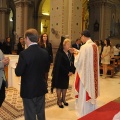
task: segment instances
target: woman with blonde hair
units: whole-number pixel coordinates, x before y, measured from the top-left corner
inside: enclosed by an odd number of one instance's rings
[[[69,84],[69,76],[70,76],[75,72],[74,65],[74,58],[73,54],[71,54],[69,50],[71,46],[71,42],[68,38],[66,39],[62,38],[58,50],[56,54],[53,70],[52,75],[52,84],[51,88],[53,93],[53,88],[56,88],[57,98],[57,104],[60,108],[64,108],[63,103],[66,106],[68,106],[68,102],[67,104],[65,97],[66,99],[66,94]]]

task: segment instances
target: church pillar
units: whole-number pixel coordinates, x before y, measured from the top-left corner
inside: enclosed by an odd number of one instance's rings
[[[30,12],[32,11],[29,11],[29,7],[31,6],[32,2],[31,0],[27,0],[25,1],[21,0],[17,1],[19,0],[14,0],[14,2],[16,6],[16,32],[15,30],[16,38],[16,45],[18,43],[18,39],[20,36],[24,37],[24,33],[30,26],[31,28],[29,20],[30,21],[31,21],[31,17],[28,16],[32,15],[30,16],[34,15]],[[15,44],[15,48],[16,50],[16,46]],[[31,23],[32,25],[32,22]]]
[[[8,7],[7,9],[6,0],[1,0],[0,3],[0,39],[2,39],[2,40],[9,36],[9,18],[10,10]]]
[[[63,33],[63,24],[62,26],[63,22],[63,12],[64,14],[63,8],[64,10],[63,0],[59,0],[57,1],[55,0],[51,0],[50,5],[51,6],[50,9],[50,30],[51,28],[50,33],[50,40],[53,46],[54,47],[58,47],[60,40],[60,38]]]
[[[78,38],[80,38],[80,34],[82,30],[82,0],[68,0],[69,4],[68,9],[69,10],[68,15],[68,19],[67,17],[68,21],[68,35],[69,35],[71,40],[73,41],[71,42],[76,42],[74,41]]]
[[[101,1],[90,0],[90,15],[89,28],[92,34],[92,39],[94,40],[98,40],[102,39],[103,40],[108,37],[110,36],[111,29],[112,15],[116,11],[112,12],[112,11],[114,7],[114,3],[111,1],[112,2],[108,1],[105,0]]]
[[[79,0],[61,0],[57,1],[55,0],[51,0],[51,4],[50,7],[51,5],[50,16],[50,29],[51,27],[50,34],[50,40],[51,40],[54,47],[58,47],[59,44],[61,39],[61,36],[69,35],[69,38],[72,40],[74,40],[80,36],[81,29],[82,29],[81,25],[82,21],[82,2]]]

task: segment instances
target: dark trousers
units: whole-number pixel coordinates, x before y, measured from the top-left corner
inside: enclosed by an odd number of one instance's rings
[[[36,97],[32,99],[21,98],[23,99],[24,110],[25,120],[37,120],[35,119],[40,120],[45,120],[45,94],[44,96]]]
[[[5,98],[5,86],[3,82],[0,90],[0,108]]]

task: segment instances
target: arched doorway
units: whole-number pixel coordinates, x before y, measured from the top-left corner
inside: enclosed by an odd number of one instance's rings
[[[89,27],[89,0],[83,0],[82,3],[82,30],[88,29]]]
[[[42,0],[39,6],[38,15],[38,30],[40,34],[45,33],[49,34],[50,32],[50,0]]]
[[[13,0],[9,1],[7,1],[7,6],[10,10],[9,18],[8,21],[9,19],[9,24],[8,29],[9,27],[9,33],[8,33],[10,38],[11,38],[12,45],[12,49],[14,49],[15,39],[16,34],[15,33],[16,29],[15,31],[16,25],[16,14],[15,5]]]

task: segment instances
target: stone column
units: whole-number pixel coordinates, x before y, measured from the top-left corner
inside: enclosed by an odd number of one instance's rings
[[[109,1],[109,0],[108,1],[104,0],[100,1],[90,0],[90,17],[89,28],[92,34],[93,41],[94,40],[98,40],[102,39],[103,40],[108,37],[110,36],[111,27],[112,15],[112,14],[116,15],[116,12],[114,8],[115,4],[115,1],[113,0]],[[97,20],[97,22],[99,25],[98,31],[96,28],[98,27],[95,27],[96,22]],[[116,17],[115,15],[114,17]]]
[[[64,0],[57,0],[59,1],[53,0],[51,0],[50,7],[51,5],[50,12],[50,41],[51,41],[53,46],[56,47],[58,47],[59,41],[60,43],[60,38],[63,33],[62,28],[62,23],[63,19],[62,18],[63,4],[62,5],[63,1]]]
[[[53,53],[55,57],[56,53],[56,52],[60,43],[61,39],[61,36],[69,35],[69,38],[73,41],[75,41],[76,38],[80,37],[80,33],[82,29],[82,4],[81,0],[51,0],[50,7],[51,5],[50,14],[50,42],[52,43],[53,49]]]
[[[101,17],[100,15],[101,11],[99,10],[101,10],[100,5],[100,3],[94,2],[90,2],[90,11],[89,16],[90,14],[89,19],[90,17],[89,22],[89,29],[92,35],[92,39],[97,40],[99,39],[99,34],[101,30],[102,26],[102,22],[101,24],[102,21],[103,20],[100,20],[104,18],[102,17],[104,14],[105,13],[101,14]],[[97,22],[98,24],[98,30],[96,26],[96,30],[95,27],[95,23],[97,27]]]
[[[2,40],[9,36],[9,18],[10,10],[11,9],[7,8],[6,4],[6,0],[1,0],[0,3],[0,39],[2,39]]]
[[[50,34],[50,40],[51,40],[54,47],[58,47],[58,46],[60,42],[62,34],[63,35],[69,35],[69,38],[72,40],[74,40],[80,36],[79,33],[81,32],[82,26],[81,27],[82,19],[82,2],[79,0],[61,0],[55,1],[57,0],[51,0],[51,4],[50,17],[50,29],[51,27]]]
[[[71,42],[75,42],[76,39],[80,37],[80,34],[82,30],[82,0],[69,0],[69,14],[68,12],[69,15],[67,19],[68,19],[68,35],[69,35],[71,40],[73,41]]]
[[[30,24],[29,25],[29,20],[31,20],[31,17],[29,17],[29,13],[32,17],[32,14],[29,10],[29,8],[32,3],[32,1],[30,0],[22,1],[24,0],[14,0],[14,2],[16,6],[16,32],[15,30],[16,38],[15,50],[16,48],[16,44],[18,43],[18,39],[20,36],[24,37],[24,32],[29,28]]]

